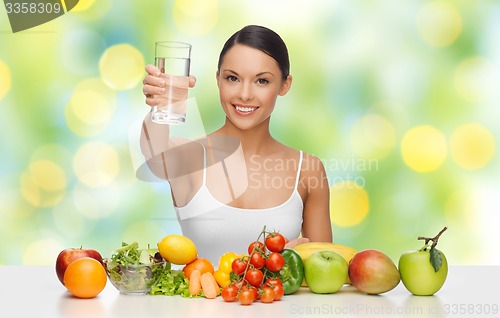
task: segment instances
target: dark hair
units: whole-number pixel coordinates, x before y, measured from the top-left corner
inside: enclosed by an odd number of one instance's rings
[[[232,48],[236,44],[242,44],[259,50],[265,53],[271,57],[277,62],[282,74],[283,79],[286,79],[290,71],[290,65],[288,51],[286,45],[280,36],[275,32],[265,27],[256,25],[248,25],[235,33],[227,40],[223,47],[219,57],[218,66],[218,71],[220,71],[220,67],[223,59],[228,50]]]

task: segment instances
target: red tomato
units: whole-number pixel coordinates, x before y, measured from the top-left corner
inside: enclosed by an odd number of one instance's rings
[[[275,296],[274,300],[277,301],[279,300],[283,297],[284,293],[284,289],[282,285],[283,284],[275,284],[277,285],[272,285],[272,287],[274,291]]]
[[[258,287],[262,284],[264,276],[263,275],[262,271],[258,269],[251,269],[246,272],[245,279],[249,284],[253,286]]]
[[[270,286],[273,287],[271,286],[277,285],[281,285],[282,287],[282,283],[281,279],[277,278],[268,278],[265,283]]]
[[[263,253],[266,251],[264,243],[258,241],[254,241],[249,245],[247,250],[249,255],[251,255],[254,248],[255,246],[255,251],[260,251]]]
[[[254,301],[254,297],[253,292],[248,289],[244,290],[242,290],[238,295],[238,301],[239,301],[241,305],[249,305]]]
[[[280,252],[284,249],[286,242],[284,236],[276,232],[270,232],[272,233],[268,234],[265,240],[265,245],[267,249],[273,252]]]
[[[266,267],[271,271],[276,272],[280,270],[281,270],[284,265],[285,261],[283,256],[280,253],[276,252],[272,252],[268,257],[266,261]]]
[[[230,285],[222,289],[221,295],[224,301],[229,302],[235,302],[238,296],[238,287],[237,287],[234,285]]]
[[[236,258],[232,263],[232,270],[235,274],[239,275],[243,273],[245,271],[247,264],[248,263],[244,260],[240,258]]]
[[[242,289],[247,286],[246,282],[244,280],[240,280],[236,282],[234,282],[230,285],[233,286],[238,290],[238,291]]]
[[[250,264],[254,266],[257,269],[259,269],[263,268],[266,264],[266,260],[259,252],[255,252],[251,255],[250,260]]]
[[[266,286],[262,288],[259,294],[259,299],[264,303],[271,303],[273,302],[275,298],[275,294],[274,289],[268,286]]]
[[[258,300],[259,296],[259,292],[258,292],[257,288],[256,288],[252,286],[247,286],[249,285],[242,287],[242,290],[249,290],[254,297],[254,301]]]

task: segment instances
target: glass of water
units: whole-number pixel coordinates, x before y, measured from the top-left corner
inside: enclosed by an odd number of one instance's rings
[[[161,41],[155,43],[155,65],[160,69],[162,78],[166,83],[166,93],[158,97],[160,101],[158,105],[153,107],[152,112],[152,121],[159,124],[184,124],[186,119],[186,113],[189,82],[190,65],[191,45],[183,42],[167,41]]]

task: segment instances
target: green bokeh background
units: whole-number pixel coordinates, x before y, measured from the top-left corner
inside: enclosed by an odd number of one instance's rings
[[[218,55],[226,38],[247,24],[262,24],[278,32],[288,45],[294,82],[290,93],[279,100],[271,121],[273,135],[286,144],[318,156],[324,161],[333,190],[337,181],[355,180],[366,198],[354,195],[343,197],[331,218],[335,241],[359,249],[376,248],[384,251],[396,260],[403,251],[420,248],[417,235],[433,236],[446,224],[449,228],[439,243],[451,264],[500,264],[497,246],[500,220],[499,159],[495,149],[500,137],[500,36],[500,5],[495,1],[297,1],[293,0],[253,1],[210,0],[146,1],[83,1],[72,11],[55,20],[29,30],[12,34],[4,6],[0,10],[0,236],[0,264],[53,264],[59,251],[67,247],[95,248],[106,256],[124,240],[153,245],[168,233],[180,233],[167,184],[141,181],[136,178],[133,141],[137,122],[148,110],[142,92],[143,65],[131,77],[128,87],[116,87],[105,80],[100,65],[109,49],[118,46],[117,57],[136,51],[146,64],[153,62],[155,40],[185,40],[193,45],[191,72],[199,80],[190,94],[195,98],[206,132],[214,131],[223,123],[224,115],[219,105],[215,74]],[[444,155],[430,171],[420,172],[404,160],[403,141],[409,130],[423,125],[433,127],[445,143],[432,148],[433,137],[410,147],[424,158]],[[81,85],[89,80],[94,83],[85,95],[101,90],[111,106],[103,111],[93,105],[78,104],[87,122],[70,117],[70,102]],[[477,125],[459,138],[456,130],[469,124]],[[130,75],[118,67],[115,74],[119,79]],[[474,168],[467,164],[466,158],[483,162]],[[96,172],[82,176],[80,167],[86,164],[86,173]],[[369,162],[375,163],[370,169],[359,166]],[[360,221],[348,224],[349,216]],[[368,208],[366,216],[358,210]],[[89,104],[101,100],[89,98]]]

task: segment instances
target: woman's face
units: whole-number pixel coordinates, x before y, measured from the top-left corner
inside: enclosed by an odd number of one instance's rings
[[[271,57],[260,50],[239,44],[237,44],[228,50],[223,58],[217,77],[217,82],[219,89],[221,105],[228,119],[237,127],[241,129],[249,129],[267,121],[274,108],[277,97],[284,95],[288,92],[292,79],[290,75],[286,80],[282,79],[281,71],[276,61]]]

